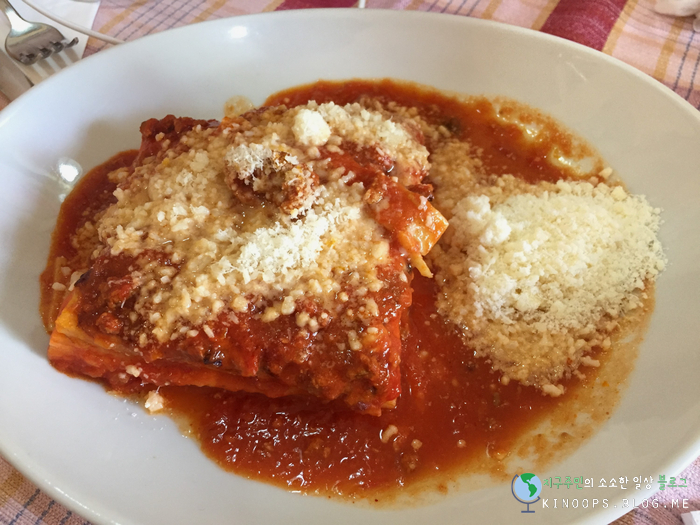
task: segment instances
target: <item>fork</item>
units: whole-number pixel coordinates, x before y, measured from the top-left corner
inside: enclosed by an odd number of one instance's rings
[[[26,65],[30,65],[49,56],[54,53],[58,53],[78,43],[77,36],[69,42],[58,29],[46,24],[29,22],[21,17],[7,0],[0,0],[0,6],[11,23],[11,30],[5,41],[5,49],[11,57]]]

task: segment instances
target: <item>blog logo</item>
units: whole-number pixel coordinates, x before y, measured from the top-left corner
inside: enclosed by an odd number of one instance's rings
[[[542,484],[538,477],[531,473],[523,473],[525,474],[515,475],[511,483],[511,488],[514,498],[527,506],[527,510],[520,511],[523,513],[534,513],[534,510],[530,510],[529,505],[541,500],[539,496],[542,490]]]

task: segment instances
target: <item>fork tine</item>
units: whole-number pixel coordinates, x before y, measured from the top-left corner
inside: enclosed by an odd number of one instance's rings
[[[38,59],[37,55],[33,53],[23,53],[19,55],[19,61],[25,65],[30,65],[36,62]]]
[[[0,12],[4,12],[10,20],[11,29],[5,40],[5,48],[11,57],[26,65],[30,65],[40,60],[45,59],[53,54],[57,54],[72,46],[76,45],[79,41],[77,37],[69,40],[56,28],[47,24],[26,21],[14,10],[7,0],[0,0]]]

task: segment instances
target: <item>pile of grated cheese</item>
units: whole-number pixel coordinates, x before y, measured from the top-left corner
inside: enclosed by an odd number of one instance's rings
[[[464,262],[453,265],[451,270],[468,273],[476,315],[509,322],[521,319],[541,330],[559,331],[585,327],[605,315],[615,317],[639,305],[639,297],[633,292],[644,289],[646,281],[653,280],[664,267],[665,261],[660,243],[656,237],[660,221],[659,210],[651,207],[643,196],[628,195],[621,186],[612,188],[603,183],[593,187],[589,182],[570,182],[558,181],[555,191],[546,191],[539,195],[517,194],[492,207],[487,196],[468,196],[457,203],[451,223],[455,229],[451,244],[467,255]]]
[[[438,299],[438,311],[462,328],[462,333],[477,354],[490,360],[504,383],[514,380],[541,388],[546,393],[556,396],[563,393],[562,378],[578,373],[579,366],[598,366],[598,361],[587,356],[595,348],[608,348],[621,319],[643,306],[647,288],[664,268],[666,259],[657,236],[660,223],[660,210],[650,206],[645,197],[627,193],[622,187],[599,182],[609,175],[610,169],[592,181],[569,181],[529,183],[509,175],[496,177],[483,173],[480,163],[467,144],[448,141],[432,155],[431,178],[436,185],[435,204],[448,219],[450,227],[430,256],[441,293]]]

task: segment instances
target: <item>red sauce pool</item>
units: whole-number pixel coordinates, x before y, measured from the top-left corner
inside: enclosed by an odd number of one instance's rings
[[[226,469],[245,476],[274,483],[295,491],[340,494],[351,496],[366,495],[368,490],[402,486],[439,472],[451,473],[483,458],[488,451],[491,457],[508,454],[511,444],[525,428],[538,420],[560,401],[542,395],[534,389],[512,384],[503,387],[487,365],[463,345],[454,327],[436,316],[434,306],[436,289],[432,281],[417,276],[413,281],[414,301],[408,321],[408,335],[402,351],[402,393],[394,410],[385,410],[380,417],[362,415],[341,407],[293,397],[272,399],[259,395],[194,388],[166,387],[159,390],[175,414],[184,415],[195,437],[206,454]],[[393,424],[398,432],[384,442],[382,436]]]

